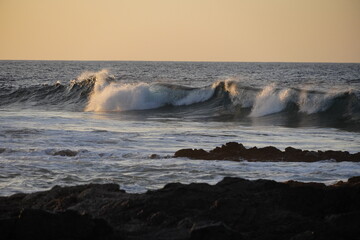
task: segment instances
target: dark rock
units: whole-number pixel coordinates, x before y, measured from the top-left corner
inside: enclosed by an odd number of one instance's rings
[[[240,240],[242,239],[240,234],[238,234],[232,230],[222,222],[217,222],[215,223],[198,223],[194,224],[190,231],[190,239],[193,240],[216,240],[220,239],[229,240]]]
[[[160,155],[156,154],[152,154],[148,157],[151,159],[160,159],[161,158]]]
[[[360,184],[360,176],[354,176],[356,177],[352,177],[348,179],[348,183],[355,184]]]
[[[1,225],[5,223],[1,228],[2,238],[5,239],[80,239],[108,239],[112,236],[113,232],[112,228],[103,220],[96,220],[92,219],[88,216],[82,216],[73,211],[67,211],[59,213],[50,213],[46,211],[37,209],[26,209],[21,211],[19,217],[16,219],[10,219],[2,220]]]
[[[337,239],[357,239],[360,235],[360,221],[359,223],[360,215],[360,211],[356,212],[355,212],[336,214],[325,217],[325,222],[329,225],[330,229],[328,234],[333,238],[337,237]]]
[[[92,184],[69,187],[56,186],[48,191],[29,194],[18,194],[7,197],[0,197],[0,235],[2,239],[140,239],[146,240],[159,239],[179,240],[198,239],[240,239],[249,240],[272,239],[287,240],[334,239],[356,239],[360,234],[359,220],[360,216],[360,177],[352,177],[348,181],[329,186],[318,183],[306,183],[291,181],[283,183],[267,180],[250,181],[245,179],[227,177],[215,185],[200,183],[185,184],[177,183],[167,184],[164,188],[140,194],[130,194],[123,191],[115,184]]]
[[[153,225],[157,225],[161,224],[166,221],[166,220],[168,217],[165,213],[160,211],[161,212],[157,212],[151,215],[148,220],[148,224]]]
[[[187,217],[188,218],[185,218],[178,222],[177,227],[180,228],[191,229],[194,224],[192,219]]]
[[[4,148],[0,148],[0,154],[6,151],[6,149]]]
[[[298,234],[290,239],[291,240],[311,240],[315,239],[315,235],[314,232],[310,231],[306,231],[304,232],[303,232],[299,234]]]
[[[286,148],[285,149],[285,153],[294,155],[295,154],[301,154],[302,152],[302,150],[300,149],[296,149],[292,147],[288,147]]]
[[[207,157],[209,154],[205,150],[201,149],[182,149],[176,152],[175,153],[175,157],[187,157],[197,159],[207,159]]]
[[[64,150],[62,150],[58,151],[53,154],[53,155],[57,156],[55,155],[65,156],[72,157],[77,155],[78,153],[77,151],[73,151],[68,149]]]
[[[354,154],[350,154],[349,158],[350,160],[348,161],[359,162],[360,160],[360,152]]]
[[[360,153],[351,154],[345,151],[310,151],[292,148],[293,147],[287,147],[284,152],[272,146],[268,146],[263,148],[259,148],[255,147],[247,149],[242,144],[234,142],[229,142],[208,152],[202,149],[184,149],[178,150],[173,157],[186,157],[191,159],[214,160],[228,160],[237,161],[241,160],[256,161],[273,161],[296,162],[312,162],[326,160],[334,160],[339,162],[344,161],[360,162]]]

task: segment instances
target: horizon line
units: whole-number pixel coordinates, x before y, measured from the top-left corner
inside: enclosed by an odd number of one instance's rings
[[[209,63],[321,63],[319,64],[324,63],[332,64],[330,63],[339,64],[360,64],[360,60],[359,62],[343,61],[339,62],[331,61],[318,61],[320,62],[314,61],[230,61],[220,60],[216,61],[212,60],[82,60],[76,59],[72,60],[66,59],[0,59],[0,61],[46,61],[77,62],[188,62]]]

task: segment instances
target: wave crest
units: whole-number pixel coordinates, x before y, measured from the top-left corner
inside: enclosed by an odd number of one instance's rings
[[[197,88],[165,83],[146,83],[142,82],[130,84],[119,81],[106,70],[102,70],[98,72],[84,72],[75,79],[70,81],[69,85],[64,85],[58,82],[52,85],[37,85],[16,89],[10,92],[1,92],[0,97],[0,105],[20,106],[24,108],[40,107],[50,109],[56,108],[77,111],[120,111],[157,109],[163,107],[172,106],[161,110],[162,114],[173,117],[206,118],[216,119],[222,121],[260,121],[265,115],[267,120],[281,115],[276,121],[286,118],[292,123],[306,120],[315,124],[330,120],[336,122],[332,126],[347,124],[350,120],[360,131],[360,106],[359,93],[351,90],[337,89],[329,91],[316,91],[308,87],[283,87],[273,84],[260,88],[244,85],[243,82],[231,79],[215,81],[212,85]],[[156,113],[156,111],[148,111],[149,114]]]
[[[206,101],[214,95],[214,88],[191,88],[177,85],[157,83],[146,83],[128,84],[106,81],[106,76],[99,81],[96,77],[95,86],[84,111],[116,111],[139,110],[152,109],[162,107],[168,105],[176,106],[189,105]]]
[[[287,88],[285,89],[281,89],[280,91],[276,90],[275,85],[269,85],[264,88],[256,97],[255,102],[252,108],[252,110],[250,114],[251,117],[259,117],[275,113],[280,112],[285,109],[288,103],[291,99],[293,95],[292,90]]]

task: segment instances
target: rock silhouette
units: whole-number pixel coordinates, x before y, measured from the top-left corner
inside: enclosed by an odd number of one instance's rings
[[[360,216],[360,177],[353,177],[346,182],[342,182],[329,186],[319,183],[304,183],[292,181],[281,183],[269,180],[259,180],[251,181],[239,178],[225,178],[215,185],[200,183],[185,184],[171,183],[166,185],[161,189],[139,194],[126,193],[115,184],[93,184],[68,187],[55,187],[48,191],[29,194],[18,194],[0,198],[0,234],[3,239],[151,239],[242,239],[246,240],[267,239],[358,239],[360,232],[359,222]]]
[[[287,147],[284,152],[272,146],[261,148],[254,147],[246,149],[241,143],[229,142],[208,152],[202,149],[183,149],[176,151],[174,157],[186,157],[191,159],[214,160],[226,160],[239,161],[243,160],[252,161],[271,161],[294,162],[313,162],[325,160],[334,160],[338,162],[346,161],[355,162],[360,162],[360,152],[352,154],[346,151],[312,151],[297,149],[291,147]]]

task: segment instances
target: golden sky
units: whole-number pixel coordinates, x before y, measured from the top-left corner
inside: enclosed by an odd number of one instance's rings
[[[0,59],[72,60],[137,60],[170,61],[226,61],[299,62],[360,62],[360,0],[0,0]]]

